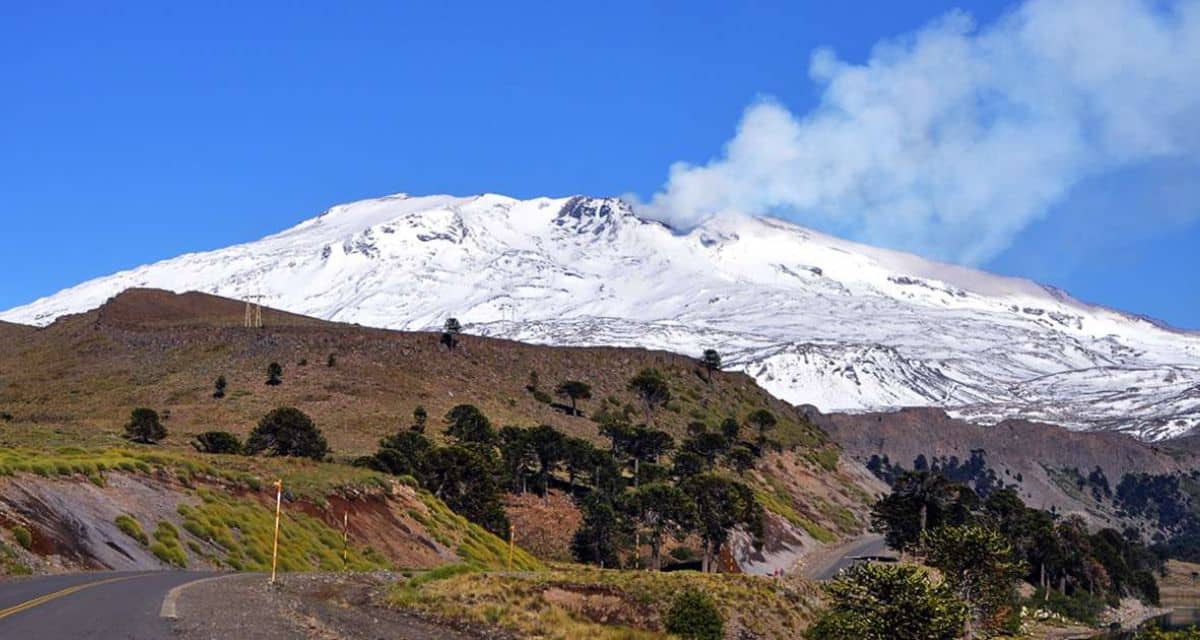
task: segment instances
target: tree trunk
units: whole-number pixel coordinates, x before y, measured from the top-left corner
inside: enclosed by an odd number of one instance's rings
[[[640,483],[640,458],[634,457],[634,476],[635,488],[639,487]]]
[[[922,504],[920,514],[920,533],[923,534],[926,532],[927,525],[928,511],[928,504]]]
[[[710,573],[711,557],[711,553],[709,544],[703,541],[702,545],[703,549],[702,558],[702,573]]]
[[[657,538],[652,538],[650,542],[651,556],[651,569],[656,572],[661,571],[661,564],[660,553],[661,543]]]

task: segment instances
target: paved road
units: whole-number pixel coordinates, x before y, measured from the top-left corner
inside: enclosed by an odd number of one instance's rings
[[[812,579],[821,580],[831,579],[844,569],[850,567],[858,560],[854,559],[863,556],[872,556],[895,555],[887,546],[882,535],[870,535],[855,540],[836,549],[826,556],[816,561],[805,570],[805,574]]]
[[[37,638],[60,640],[159,640],[172,636],[172,620],[160,617],[160,610],[165,596],[173,587],[215,575],[211,573],[176,571],[96,573],[49,576],[0,581],[0,639]]]

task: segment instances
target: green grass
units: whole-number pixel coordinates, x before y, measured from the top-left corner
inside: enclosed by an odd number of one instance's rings
[[[150,545],[151,552],[160,560],[167,564],[182,568],[188,565],[188,556],[181,543],[178,530],[169,522],[164,520],[157,524],[154,534],[155,542]]]
[[[218,561],[235,570],[270,571],[274,529],[274,513],[257,502],[200,488],[201,503],[194,506],[182,505],[178,507],[185,531],[202,540],[218,546],[225,556]],[[332,527],[302,512],[285,509],[281,520],[278,565],[280,571],[343,570],[342,552],[343,546],[341,534]],[[362,571],[391,568],[388,560],[372,548],[350,545],[346,568]]]
[[[118,529],[128,536],[144,546],[149,545],[149,539],[145,532],[138,521],[130,515],[124,514],[117,517],[114,522]]]
[[[27,528],[18,525],[13,527],[11,530],[13,537],[25,550],[31,549],[33,541],[31,532]]]
[[[665,616],[675,594],[691,589],[709,594],[730,626],[746,637],[798,637],[811,615],[818,591],[804,580],[769,578],[731,574],[703,574],[692,572],[615,571],[571,566],[536,572],[486,572],[461,563],[422,574],[397,584],[387,595],[387,603],[394,607],[505,630],[518,637],[535,637],[553,639],[595,638],[604,640],[669,638],[663,629]]]

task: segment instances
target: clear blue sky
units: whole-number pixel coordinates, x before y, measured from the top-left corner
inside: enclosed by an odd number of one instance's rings
[[[636,193],[647,198],[663,186],[671,162],[705,163],[720,154],[748,104],[768,94],[798,114],[814,107],[821,95],[807,73],[812,50],[830,45],[845,62],[863,63],[878,40],[911,31],[957,6],[986,23],[1004,11],[1006,2],[906,2],[780,3],[315,3],[7,2],[0,5],[0,230],[1,309],[21,304],[86,279],[184,252],[217,248],[279,231],[336,203],[401,191],[418,194],[499,192],[515,196]],[[983,267],[1060,286],[1085,299],[1162,318],[1177,325],[1200,329],[1200,230],[1195,201],[1162,203],[1164,174],[1183,182],[1196,179],[1195,165],[1132,170],[1085,182]],[[1178,208],[1168,224],[1138,225],[1138,217],[1164,206]]]

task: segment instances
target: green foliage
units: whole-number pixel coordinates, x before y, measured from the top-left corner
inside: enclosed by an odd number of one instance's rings
[[[668,403],[671,398],[671,393],[668,385],[664,377],[657,369],[648,368],[640,371],[628,384],[628,389],[636,394],[642,402],[646,415],[647,422],[649,422],[654,410]]]
[[[130,420],[125,427],[126,438],[135,442],[145,444],[154,444],[166,437],[167,431],[161,423],[157,412],[148,408],[136,408],[131,413]]]
[[[142,545],[145,546],[149,544],[149,538],[137,520],[128,514],[123,514],[115,518],[114,523],[120,531],[132,538]]]
[[[619,516],[618,511],[609,498],[600,494],[592,494],[582,500],[580,507],[583,514],[582,524],[572,538],[572,553],[579,562],[597,564],[603,567],[615,567],[619,566],[618,550],[623,544],[627,534],[625,524]]]
[[[724,621],[719,610],[713,600],[705,593],[696,589],[687,589],[676,595],[664,618],[664,626],[667,631],[682,638],[698,640],[721,640],[724,635]]]
[[[462,325],[456,318],[450,317],[444,322],[443,331],[441,335],[441,344],[445,345],[449,350],[453,351],[457,346],[459,341],[458,338],[462,330]]]
[[[1068,595],[1056,590],[1039,588],[1027,602],[1030,607],[1042,609],[1056,613],[1066,618],[1089,624],[1093,624],[1097,621],[1098,617],[1107,607],[1107,603],[1102,596],[1091,594],[1083,590],[1077,591]]]
[[[557,386],[555,391],[558,396],[570,399],[572,415],[578,415],[577,404],[577,400],[588,399],[592,398],[592,391],[590,385],[580,381],[574,380],[569,380],[561,383]]]
[[[891,493],[879,501],[872,509],[872,521],[876,529],[884,531],[887,542],[891,548],[903,551],[913,550],[917,547],[923,532],[946,525],[957,525],[966,523],[970,517],[971,510],[979,503],[976,494],[967,487],[952,483],[938,473],[914,471],[902,474],[897,480]]]
[[[433,449],[427,454],[420,480],[423,485],[456,512],[496,535],[507,535],[509,523],[501,502],[500,490],[495,480],[495,463],[490,456],[490,451],[462,445],[452,445]]]
[[[755,428],[757,432],[757,441],[760,447],[765,445],[767,441],[767,433],[777,427],[778,421],[775,415],[767,409],[759,409],[752,412],[747,416],[746,420],[748,424]]]
[[[199,452],[211,454],[240,454],[244,446],[235,434],[223,431],[210,431],[198,434],[190,444]]]
[[[20,546],[27,550],[31,549],[33,544],[33,540],[31,532],[27,528],[18,525],[13,527],[11,530],[13,537]]]
[[[413,422],[409,430],[419,433],[424,433],[428,420],[428,413],[424,406],[418,405],[413,412]]]
[[[758,542],[762,540],[764,511],[749,487],[716,474],[709,473],[695,476],[686,480],[680,488],[695,502],[697,517],[697,532],[703,548],[703,570],[708,571],[713,569],[713,562],[720,548],[728,540],[733,528],[744,527]]]
[[[216,380],[214,384],[214,390],[212,397],[216,399],[220,399],[225,397],[227,388],[227,382],[225,377],[221,374]]]
[[[171,523],[164,520],[157,524],[154,534],[155,542],[150,545],[150,551],[160,560],[165,563],[176,567],[183,568],[187,566],[188,560],[187,554],[180,541],[178,531]]]
[[[869,563],[852,566],[825,587],[829,604],[808,631],[807,636],[810,640],[953,640],[960,637],[967,617],[966,609],[946,585],[933,584],[922,569],[914,565],[900,564],[893,565]]]
[[[924,533],[922,550],[926,563],[940,570],[946,583],[969,608],[974,627],[994,631],[1000,630],[1015,601],[1015,584],[1025,573],[1025,569],[1015,558],[1012,547],[1002,534],[992,529],[974,525],[944,527]]]
[[[200,505],[179,505],[178,511],[186,531],[221,548],[223,555],[218,560],[234,570],[269,571],[274,533],[274,513],[255,501],[212,491],[199,489]],[[342,539],[339,532],[325,523],[299,510],[285,507],[282,514],[279,542],[279,570],[284,571],[333,571],[342,569]],[[349,569],[354,570],[370,570],[388,568],[388,562],[370,550],[352,544],[349,549]],[[170,532],[164,527],[161,533],[156,530],[155,538],[161,544],[170,538]]]
[[[281,378],[283,371],[282,367],[278,362],[273,362],[268,365],[267,373],[268,371],[268,377],[266,384],[270,386],[279,386],[282,382]]]
[[[490,445],[496,442],[497,434],[490,421],[476,406],[468,404],[461,404],[452,408],[446,415],[444,420],[447,425],[446,434],[464,443],[472,443]]]
[[[655,483],[641,486],[625,499],[625,508],[637,525],[648,533],[646,539],[651,549],[651,568],[658,571],[661,567],[661,547],[665,539],[669,536],[682,541],[695,526],[697,519],[697,513],[695,501],[678,487],[665,483]]]
[[[251,433],[244,447],[245,452],[250,455],[265,451],[271,456],[287,456],[309,458],[320,461],[329,454],[329,448],[325,439],[321,432],[307,415],[293,407],[282,407],[272,411],[263,418]]]
[[[721,370],[722,364],[722,359],[718,352],[714,349],[706,349],[703,353],[700,360],[701,364],[705,369],[707,373],[707,380],[711,383],[713,372]]]

